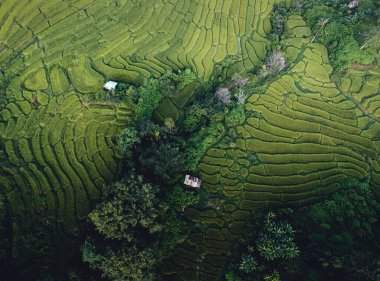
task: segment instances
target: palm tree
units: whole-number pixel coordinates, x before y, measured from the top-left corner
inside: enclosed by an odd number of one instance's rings
[[[323,18],[319,19],[319,20],[317,25],[321,27],[320,28],[314,37],[312,38],[311,43],[315,42],[314,41],[319,35],[322,31],[326,25],[330,20],[330,18]]]

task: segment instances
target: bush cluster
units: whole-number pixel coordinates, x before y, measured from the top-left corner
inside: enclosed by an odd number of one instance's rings
[[[315,0],[307,2],[303,11],[304,18],[312,29],[314,34],[318,34],[317,41],[325,45],[329,49],[330,62],[336,73],[340,73],[354,64],[369,64],[374,62],[375,56],[371,48],[377,48],[375,41],[371,38],[378,37],[380,32],[377,25],[377,12],[380,4],[370,0],[365,0],[359,1],[359,6],[354,9],[349,9],[347,1],[341,0]],[[321,26],[320,23],[327,20],[327,23]]]
[[[375,193],[370,188],[367,182],[360,182],[356,180],[348,180],[342,184],[342,189],[324,201],[300,208],[277,210],[273,213],[256,214],[255,218],[248,221],[247,227],[243,232],[239,240],[239,249],[233,257],[226,274],[226,280],[281,280],[285,281],[298,280],[328,281],[333,280],[361,280],[366,281],[377,280],[379,272],[380,257],[380,244],[377,238],[380,234],[380,204],[376,199]]]

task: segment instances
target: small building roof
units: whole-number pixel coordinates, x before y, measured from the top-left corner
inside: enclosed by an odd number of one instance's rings
[[[104,86],[104,89],[109,90],[114,90],[118,84],[117,82],[112,81],[108,81],[104,84],[103,88]]]
[[[196,188],[200,188],[202,183],[202,182],[203,181],[198,178],[193,176],[187,175],[185,177],[184,184],[189,186],[192,187]]]
[[[358,7],[359,5],[359,1],[357,0],[353,1],[352,1],[348,4],[348,8],[350,9],[354,9]]]

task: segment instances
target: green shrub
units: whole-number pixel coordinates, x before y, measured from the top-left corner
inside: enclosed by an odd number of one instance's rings
[[[371,27],[363,33],[362,40],[363,41],[361,46],[360,49],[368,49],[379,50],[380,48],[380,30],[378,26],[375,26]]]
[[[95,243],[91,238],[87,238],[84,243],[81,247],[82,255],[82,260],[87,263],[89,263],[91,267],[96,267],[102,261],[102,257],[96,253],[96,248]]]
[[[136,129],[134,128],[127,128],[123,129],[119,137],[118,143],[118,147],[120,151],[123,155],[125,155],[131,150],[134,145],[140,142],[140,138]]]
[[[319,41],[326,46],[332,47],[336,47],[340,40],[346,36],[350,34],[350,32],[347,26],[347,25],[337,21],[332,21],[327,24],[326,25],[323,32],[319,37]]]
[[[144,232],[153,233],[160,231],[163,228],[158,219],[165,209],[163,204],[159,202],[157,197],[158,187],[145,182],[141,176],[131,175],[123,181],[111,185],[106,188],[103,201],[89,215],[90,220],[95,226],[98,232],[110,239],[124,239],[130,242],[133,241]]]
[[[223,136],[225,129],[222,123],[218,122],[214,122],[208,127],[203,127],[199,133],[189,140],[188,151],[186,157],[186,168],[191,171],[195,171],[197,167],[200,160],[206,151],[219,139]]]
[[[185,87],[191,83],[196,79],[196,75],[189,69],[186,69],[178,75],[178,86],[180,90],[184,89]]]
[[[353,36],[346,36],[339,44],[336,49],[336,51],[334,55],[335,59],[331,62],[336,68],[336,70],[341,71],[345,69],[350,67],[354,63],[364,64],[368,64],[372,63],[374,59],[373,55],[365,50],[361,49],[358,43]]]
[[[102,277],[115,281],[123,281],[127,280],[134,281],[153,281],[155,276],[154,271],[156,260],[155,254],[153,250],[148,248],[141,250],[133,246],[127,247],[119,247],[122,249],[112,250],[109,248],[98,250],[91,240],[87,239],[82,248],[82,258],[91,268],[100,270],[102,273]]]
[[[358,8],[351,10],[347,7],[347,1],[341,0],[315,0],[307,3],[304,12],[304,17],[308,24],[313,29],[313,33],[317,35],[317,40],[328,48],[330,61],[336,73],[341,72],[355,63],[362,64],[368,64],[373,62],[375,56],[365,48],[374,44],[378,28],[375,23],[375,14],[376,8],[371,0],[361,1]],[[318,25],[323,20],[329,20],[322,28]],[[374,24],[374,29],[370,29]]]
[[[159,86],[165,95],[171,97],[175,96],[178,92],[178,87],[177,87],[179,76],[179,75],[171,71],[169,71],[167,72],[159,78]]]
[[[274,213],[269,213],[265,222],[264,228],[260,234],[257,243],[257,248],[261,256],[262,256],[267,260],[275,260],[281,258],[286,260],[296,258],[299,254],[299,250],[297,246],[294,242],[294,231],[291,225],[284,221],[276,222]]]
[[[193,132],[198,129],[205,125],[207,121],[208,112],[206,108],[201,106],[202,105],[192,105],[188,110],[185,118],[183,122],[184,129],[188,131],[189,132]]]
[[[164,93],[168,96],[175,96],[180,91],[190,84],[196,79],[196,75],[190,70],[192,69],[186,69],[182,71],[178,71],[178,73],[175,73],[171,71],[168,72],[159,78],[160,84],[160,86]]]
[[[2,263],[2,262],[7,256],[7,251],[9,246],[10,246],[6,238],[5,239],[6,231],[6,223],[7,215],[8,217],[5,201],[6,203],[5,199],[1,193],[0,195],[0,268]]]
[[[317,22],[322,18],[327,18],[331,19],[335,17],[335,12],[333,8],[326,5],[320,4],[313,4],[311,3],[309,7],[308,5],[305,11],[304,16],[305,20],[313,30],[313,33],[316,33],[319,28]]]
[[[264,281],[281,281],[280,275],[278,271],[276,269],[274,272],[268,275],[265,275],[264,277]]]
[[[258,264],[254,256],[247,254],[243,254],[239,266],[239,270],[241,270],[243,272],[248,274],[254,272],[258,269]]]
[[[244,105],[240,105],[233,108],[229,111],[227,116],[225,118],[226,125],[229,127],[234,127],[244,122],[246,118],[244,107]]]
[[[180,146],[176,143],[172,143],[167,141],[168,142],[152,142],[149,146],[144,148],[140,156],[140,162],[145,171],[152,173],[160,182],[164,181],[168,183],[171,183],[176,180],[177,176],[184,172],[185,160],[185,156]]]
[[[243,280],[232,271],[231,270],[229,271],[225,274],[226,281],[241,281]]]
[[[118,92],[122,92],[128,90],[130,87],[130,85],[126,83],[118,83],[115,89]]]
[[[148,84],[139,88],[139,93],[138,100],[135,111],[136,120],[139,121],[144,117],[150,119],[154,111],[157,107],[162,99],[163,99],[165,95],[162,91],[160,87],[159,80],[155,79],[149,79]]]
[[[190,206],[193,206],[197,204],[199,200],[199,195],[196,193],[188,191],[185,191],[182,187],[176,186],[169,194],[166,201],[169,206],[178,212]]]
[[[174,120],[175,121],[178,119],[180,114],[178,110],[174,104],[173,104],[169,98],[164,98],[160,103],[157,108],[156,111],[158,113],[163,117],[161,118],[170,118]]]

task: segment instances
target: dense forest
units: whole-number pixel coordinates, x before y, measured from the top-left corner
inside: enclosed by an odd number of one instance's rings
[[[252,153],[247,142],[245,152],[236,140],[242,135],[245,139],[288,142],[285,129],[280,133],[250,133],[246,127],[258,119],[257,128],[266,128],[261,120],[273,120],[264,116],[269,109],[255,110],[254,106],[262,96],[272,102],[269,92],[281,79],[308,72],[310,63],[302,67],[303,60],[317,56],[306,48],[327,48],[326,60],[331,73],[325,83],[306,86],[300,82],[294,82],[306,97],[314,94],[316,88],[335,83],[338,94],[356,107],[358,123],[369,134],[352,137],[366,144],[364,136],[370,138],[378,152],[380,138],[378,101],[380,74],[380,3],[376,1],[311,0],[309,1],[276,1],[269,16],[271,31],[267,37],[266,56],[259,65],[241,70],[245,57],[241,54],[228,55],[214,65],[207,80],[191,64],[187,68],[166,70],[163,74],[146,77],[140,81],[120,81],[114,90],[97,89],[81,95],[79,103],[85,108],[95,107],[128,108],[130,118],[110,140],[115,147],[118,157],[116,176],[103,186],[100,196],[90,203],[84,219],[78,221],[70,231],[42,212],[29,221],[27,211],[21,211],[22,216],[13,215],[14,207],[10,202],[8,188],[20,189],[18,183],[11,185],[1,183],[11,169],[5,159],[0,177],[0,233],[0,280],[33,281],[66,280],[70,281],[121,280],[205,280],[207,270],[190,265],[179,275],[172,275],[170,264],[175,257],[192,256],[191,247],[206,254],[200,258],[200,265],[207,255],[208,246],[198,246],[194,236],[211,237],[215,244],[213,257],[225,255],[226,260],[210,259],[220,270],[213,278],[229,281],[261,280],[268,281],[306,280],[311,281],[334,280],[380,280],[380,192],[377,171],[379,156],[373,157],[369,148],[360,152],[360,146],[350,142],[349,150],[359,155],[352,161],[366,174],[344,174],[344,168],[350,169],[349,151],[343,156],[337,170],[345,177],[328,174],[329,168],[316,164],[319,183],[304,197],[295,201],[284,191],[277,200],[269,188],[251,202],[249,196],[229,186],[249,183],[249,173],[260,175],[260,166],[266,159],[259,154],[271,155],[286,149],[269,146]],[[13,100],[7,97],[14,76],[0,69],[0,107],[4,119]],[[351,92],[353,84],[368,78],[364,84],[378,84],[375,93],[358,100]],[[348,127],[351,123],[343,118],[345,111],[333,106],[332,98],[323,106],[338,116],[329,118]],[[219,169],[226,182],[213,182],[213,177],[220,172],[214,167],[235,159],[239,158],[236,170]],[[185,174],[198,175],[205,183],[205,188],[191,188],[183,184]],[[301,158],[287,166],[294,171],[299,163],[306,165],[313,156],[299,154]],[[290,91],[274,102],[276,109],[291,100],[294,93]],[[17,157],[25,158],[25,167],[32,167],[28,154],[22,151],[9,160],[11,164],[18,162]],[[6,155],[9,143],[4,136],[0,141],[0,157]],[[232,226],[234,213],[238,222],[238,230],[223,231],[226,222]],[[30,98],[35,111],[44,106],[46,101]],[[302,133],[293,144],[314,142]],[[309,182],[299,184],[289,175],[289,186],[309,187]],[[357,134],[355,129],[347,129],[336,134]],[[287,175],[287,170],[280,167],[272,173]],[[233,155],[220,157],[218,153],[224,149]],[[271,173],[270,169],[263,167],[262,176]],[[259,178],[257,190],[267,182]],[[343,147],[347,143],[335,141],[334,146]],[[333,160],[321,160],[322,163],[338,161],[333,155]],[[306,169],[297,175],[313,174]],[[337,155],[338,151],[326,152],[317,153]],[[244,208],[245,201],[256,203]],[[336,177],[337,181],[329,182],[330,177]],[[5,129],[1,120],[0,132]],[[316,69],[312,76],[319,77]],[[274,189],[282,183],[273,184]],[[215,156],[220,160],[212,162]]]

